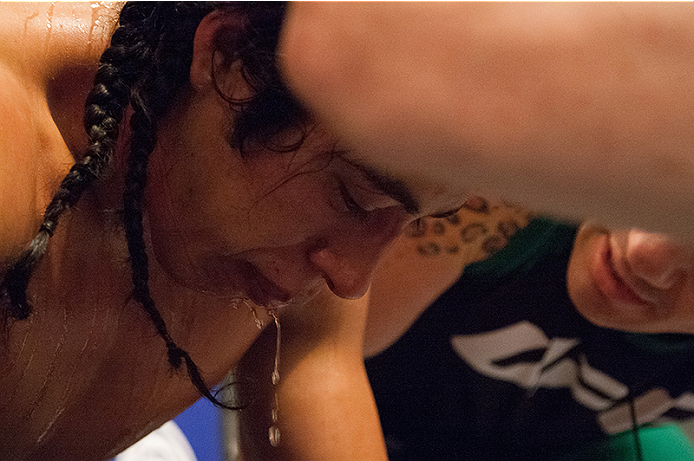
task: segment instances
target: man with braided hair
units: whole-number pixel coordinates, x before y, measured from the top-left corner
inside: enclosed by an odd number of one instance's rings
[[[283,4],[138,3],[123,5],[56,3],[2,4],[0,13],[0,248],[3,333],[0,358],[0,459],[102,459],[114,455],[182,410],[218,382],[245,354],[265,324],[281,322],[288,342],[289,371],[326,383],[325,395],[350,406],[348,415],[339,404],[307,421],[300,436],[313,436],[314,459],[332,452],[345,459],[384,459],[385,453],[360,356],[363,323],[353,310],[315,308],[300,301],[333,293],[346,299],[363,295],[381,252],[410,219],[445,212],[462,204],[461,183],[478,187],[499,185],[499,181],[472,182],[472,178],[503,177],[518,167],[532,178],[533,165],[489,157],[493,166],[435,162],[422,152],[451,153],[450,144],[423,135],[412,127],[430,127],[448,137],[451,121],[425,118],[452,113],[453,125],[460,126],[459,113],[437,105],[461,99],[432,96],[421,82],[393,92],[411,109],[406,115],[369,91],[361,92],[387,113],[364,110],[367,127],[340,122],[307,96],[307,86],[332,102],[345,68],[322,82],[297,52],[304,40],[315,65],[315,39],[287,32],[284,48],[276,49],[285,14]],[[556,140],[599,139],[586,147],[612,146],[623,136],[591,136],[590,125],[539,123],[532,129],[501,123],[509,129],[502,138],[471,130],[480,141],[461,144],[481,155],[491,143],[523,159],[538,151],[558,151],[563,161],[577,152]],[[661,123],[662,111],[640,118],[651,130],[635,129],[637,152],[650,150],[644,136],[660,141],[653,150],[679,153],[691,131],[683,130],[681,120],[691,121],[686,84],[663,87],[674,107],[675,123]],[[375,151],[372,135],[355,141],[353,126],[363,133],[382,132],[388,155],[402,146],[412,163]],[[672,156],[660,171],[689,186],[687,157]],[[665,78],[655,82],[682,83],[687,61],[667,53]],[[282,83],[275,58],[280,56],[294,88],[327,123],[299,104]],[[663,187],[660,197],[686,208],[690,189]],[[651,20],[687,19],[679,10],[665,18],[641,7],[649,30],[663,30]],[[668,30],[679,50],[690,56],[685,26]],[[392,116],[407,121],[412,109],[425,117],[423,123],[392,130]],[[538,169],[538,183],[551,176],[564,186],[581,182],[551,170]],[[567,209],[583,187],[547,200]],[[604,187],[623,162],[611,169],[595,168]],[[635,119],[601,118],[607,127],[626,126]],[[296,455],[291,432],[280,450],[290,458]],[[687,234],[675,218],[664,221],[663,228]],[[467,119],[464,125],[491,127],[495,112],[481,122]],[[623,205],[625,195],[611,191],[611,210]],[[349,150],[328,131],[338,127],[347,137]],[[382,51],[377,39],[351,48]],[[627,89],[641,102],[663,97]],[[579,178],[590,178],[593,171],[574,161]],[[394,14],[402,23],[430,25],[415,18]],[[569,112],[591,122],[596,110]],[[566,110],[558,118],[551,103],[548,121],[566,121]],[[642,194],[635,194],[633,204],[649,203]],[[447,18],[477,18],[465,11]],[[414,58],[436,54],[415,49]],[[325,71],[341,69],[326,59]],[[536,11],[529,7],[524,17],[533,19]],[[638,221],[633,207],[623,212]],[[326,427],[338,435],[324,438]],[[546,103],[543,91],[531,92]],[[502,192],[524,192],[513,186]]]
[[[365,293],[377,258],[410,219],[456,206],[456,199],[400,182],[344,151],[292,97],[280,82],[275,57],[284,4],[220,4],[159,2],[122,4],[56,3],[4,3],[0,10],[0,251],[2,335],[0,353],[0,460],[97,460],[112,457],[186,408],[201,394],[215,401],[208,388],[219,383],[268,324],[282,325],[285,336],[306,338],[298,343],[306,356],[330,343],[356,347],[362,324],[351,322],[350,312],[309,310],[300,301],[330,291],[351,299]],[[359,399],[351,411],[362,423],[341,422],[361,444],[344,439],[343,453],[350,459],[385,458],[372,400]],[[336,353],[323,370],[357,369],[360,380],[339,382],[345,397],[369,391],[361,362],[341,362]]]

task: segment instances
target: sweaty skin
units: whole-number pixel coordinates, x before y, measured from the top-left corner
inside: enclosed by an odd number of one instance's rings
[[[223,27],[233,27],[239,22],[216,11],[201,20],[195,38],[189,85],[182,93],[159,129],[160,142],[151,154],[144,222],[151,293],[173,340],[191,355],[209,386],[220,382],[261,334],[256,321],[269,325],[266,309],[247,307],[248,299],[270,306],[293,299],[297,302],[331,289],[340,296],[355,298],[365,293],[380,255],[408,221],[415,218],[396,195],[387,193],[348,158],[333,155],[335,140],[313,130],[298,151],[277,153],[259,149],[244,158],[227,140],[232,112],[218,90],[248,90],[238,68],[215,68],[220,87],[213,85],[213,36]],[[109,175],[86,191],[76,206],[63,216],[26,291],[34,310],[26,321],[7,321],[0,342],[0,460],[107,460],[191,405],[199,396],[183,369],[176,373],[168,363],[166,347],[140,305],[132,300],[132,276],[121,219],[124,168],[130,131],[124,122]],[[100,55],[108,43],[121,5],[53,2],[0,4],[0,131],[0,275],[34,236],[46,207],[63,176],[86,148],[81,118]],[[342,373],[361,366],[360,361],[334,360],[362,334],[364,324],[339,307],[326,316],[322,306],[312,308],[293,304],[277,312],[285,329],[287,363],[314,357],[327,373]],[[373,404],[364,401],[364,411],[343,422],[354,429],[342,442],[346,448],[359,439],[364,453],[385,453]],[[440,203],[408,185],[423,210],[436,211]],[[263,362],[248,361],[249,373]]]
[[[112,456],[192,403],[198,396],[184,375],[172,376],[160,344],[140,309],[130,298],[128,259],[118,221],[117,193],[100,194],[87,194],[71,214],[63,218],[46,257],[29,285],[29,298],[35,310],[26,322],[10,322],[2,339],[0,390],[0,459],[105,459]],[[0,258],[4,264],[16,256],[37,230],[44,210],[58,184],[85,144],[81,120],[86,92],[90,89],[96,65],[116,22],[119,5],[79,3],[32,4],[16,3],[2,5],[0,44],[2,88],[0,138]],[[185,291],[155,273],[152,282],[154,290],[160,293],[162,305],[179,302],[182,314],[163,313],[173,334],[191,350],[211,381],[219,380],[257,334],[249,311],[233,310],[230,315],[212,321],[214,311],[229,309],[229,301]],[[203,353],[216,350],[214,357]]]

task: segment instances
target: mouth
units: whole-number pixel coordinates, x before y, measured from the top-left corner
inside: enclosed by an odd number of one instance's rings
[[[240,264],[239,272],[242,277],[244,290],[247,296],[254,304],[267,308],[276,308],[289,302],[291,298],[290,294],[266,277],[260,270],[250,263],[244,262]]]
[[[257,306],[272,309],[276,309],[288,303],[292,297],[290,293],[271,280],[255,265],[245,260],[215,256],[209,259],[204,266],[204,282],[203,291],[222,296],[231,296],[236,298],[249,300]]]
[[[609,236],[605,236],[605,241],[593,266],[593,278],[599,290],[609,299],[618,303],[642,306],[650,304],[649,301],[639,294],[625,279],[618,271],[613,261],[613,254]]]

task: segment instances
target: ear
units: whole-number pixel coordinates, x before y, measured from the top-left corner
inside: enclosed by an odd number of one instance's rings
[[[223,54],[217,50],[215,40],[220,31],[227,33],[240,29],[240,23],[233,14],[215,10],[203,18],[196,30],[194,38],[192,62],[190,72],[191,85],[197,90],[202,90],[208,87],[214,88],[215,84],[224,92],[234,83],[225,81],[232,77],[232,69],[224,69],[221,65],[224,59]]]

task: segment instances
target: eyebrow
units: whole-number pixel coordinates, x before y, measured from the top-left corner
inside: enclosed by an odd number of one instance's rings
[[[408,214],[417,215],[421,214],[419,202],[414,196],[410,189],[406,186],[404,182],[382,173],[372,168],[349,159],[344,158],[342,159],[361,172],[372,185],[381,192],[400,203]]]

